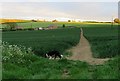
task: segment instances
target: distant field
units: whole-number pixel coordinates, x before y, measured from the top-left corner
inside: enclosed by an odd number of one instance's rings
[[[34,31],[16,31],[12,32],[14,31],[4,32],[2,33],[2,37],[3,41],[5,41],[11,44],[23,45],[24,46],[28,47],[32,47],[32,48],[36,54],[44,54],[49,51],[52,50],[57,50],[62,53],[65,49],[69,48],[75,45],[79,42],[80,36],[80,29],[78,28],[65,28],[63,29],[58,29],[50,30]]]
[[[18,26],[25,28],[30,28],[43,27],[48,27],[50,25],[55,25],[59,27],[62,27],[64,23],[66,27],[67,26],[75,26],[79,27],[80,25],[80,23],[72,22],[67,23],[69,22],[26,22],[24,23],[17,23],[17,27]],[[2,24],[4,25],[0,25],[0,26],[4,28],[5,27],[7,27],[6,24]]]
[[[53,24],[59,26],[57,27],[62,27],[64,23],[66,25],[64,26],[69,26],[82,27],[111,27],[111,23],[88,23],[74,22],[25,22],[21,23],[17,23],[17,26],[25,28],[30,28],[43,27],[48,27],[48,26]],[[0,28],[2,28],[3,26],[3,28],[7,27],[4,23],[3,25],[1,24],[0,23]],[[116,25],[115,23],[114,25]]]
[[[118,40],[119,42],[118,37],[118,26],[113,26],[115,27],[110,28],[112,27],[95,27],[87,28],[83,28],[84,34],[85,37],[87,38],[91,45],[91,48],[93,52],[93,56],[96,57],[104,58],[107,57],[112,57],[118,55],[118,50],[120,50],[118,46]]]

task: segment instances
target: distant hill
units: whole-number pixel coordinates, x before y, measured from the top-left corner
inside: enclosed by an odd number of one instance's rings
[[[1,23],[10,22],[27,22],[31,20],[27,20],[15,19],[0,19],[0,25]]]

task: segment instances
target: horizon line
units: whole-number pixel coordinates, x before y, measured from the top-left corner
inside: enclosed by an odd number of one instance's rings
[[[1,19],[10,19],[23,20],[35,20],[48,21],[56,20],[59,21],[68,21],[69,20],[79,22],[89,21],[102,22],[112,22],[113,20],[112,19],[108,21],[109,20],[96,20],[92,19],[94,20],[90,19],[86,20],[88,19],[79,19],[67,18],[63,19],[57,18],[49,18],[51,19],[43,18],[0,18]],[[113,19],[115,19],[114,17]]]

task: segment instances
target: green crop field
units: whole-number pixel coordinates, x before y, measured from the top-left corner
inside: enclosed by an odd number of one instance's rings
[[[27,28],[34,27],[32,28],[39,27],[47,27],[52,24],[56,25],[60,27],[62,27],[63,24],[65,24],[65,26],[72,26],[81,27],[79,26],[84,27],[82,26],[87,27],[95,27],[104,26],[108,26],[108,27],[112,25],[109,23],[105,24],[107,23],[99,24],[100,23],[96,24],[91,24],[87,23],[89,24],[77,22],[28,22],[26,23],[17,23],[17,25],[22,27]]]
[[[118,26],[113,26],[115,27],[110,28],[112,27],[95,27],[87,28],[83,28],[84,34],[85,37],[87,38],[91,45],[91,47],[93,54],[94,57],[99,57],[97,58],[101,57],[100,58],[112,57],[118,55],[118,50],[120,50],[118,46],[118,40],[119,42],[118,37]]]
[[[102,65],[89,65],[89,64],[85,62],[69,60],[65,58],[58,60],[51,60],[35,55],[35,54],[42,55],[49,51],[54,49],[57,50],[65,55],[64,51],[69,48],[76,45],[79,41],[80,37],[80,28],[61,28],[52,30],[24,31],[10,31],[2,32],[2,40],[9,43],[3,43],[2,46],[2,61],[3,65],[2,74],[3,79],[119,79],[120,77],[119,73],[120,57],[118,56],[117,56],[119,48],[118,47],[118,28],[116,24],[112,29],[110,24],[104,25],[106,24],[86,24],[82,24],[77,27],[82,27],[84,32],[84,36],[87,38],[90,43],[92,51],[94,55],[94,57],[103,58],[108,57],[112,57],[112,59]],[[34,49],[34,53],[33,52]]]
[[[82,27],[110,27],[111,25],[111,23],[89,23],[75,22],[24,22],[22,23],[17,23],[17,26],[25,28],[30,28],[43,27],[48,27],[50,25],[57,25],[58,27],[62,27],[64,23],[66,27],[69,26]],[[5,28],[8,26],[5,24],[0,24],[0,28]],[[116,25],[116,24],[115,23],[115,25]]]
[[[5,41],[11,44],[22,45],[27,47],[31,47],[35,53],[40,55],[44,54],[49,51],[52,50],[56,50],[60,52],[61,53],[63,53],[65,49],[67,49],[75,45],[79,42],[80,36],[80,29],[78,28],[65,28],[63,29],[58,29],[50,30],[34,31],[16,31],[12,32],[14,31],[3,32],[2,35],[3,41]]]
[[[80,23],[72,22],[24,22],[22,23],[17,23],[17,26],[25,28],[30,28],[43,27],[47,27],[51,25],[55,25],[59,27],[60,27],[64,26],[62,25],[65,24],[65,26],[75,26],[79,27]],[[0,24],[1,27],[6,28],[8,26],[6,24],[2,24],[4,25]]]
[[[57,60],[51,60],[41,57],[39,57],[34,54],[33,53],[30,48],[25,48],[24,46],[10,45],[7,43],[3,43],[2,46],[2,79],[22,79],[119,79],[120,77],[119,72],[119,68],[118,66],[120,62],[120,57],[115,57],[114,59],[107,62],[103,65],[98,65],[100,66],[94,65],[89,65],[88,63],[79,61],[74,61],[65,59]],[[28,50],[28,52],[25,51]]]

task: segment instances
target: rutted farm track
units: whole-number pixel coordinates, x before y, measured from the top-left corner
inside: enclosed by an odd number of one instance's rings
[[[72,53],[72,56],[68,57],[68,59],[73,60],[77,60],[84,61],[92,65],[96,64],[97,65],[102,64],[106,61],[110,59],[109,58],[103,59],[94,58],[92,55],[92,53],[90,45],[87,39],[83,36],[83,31],[81,27],[81,36],[80,41],[77,45],[77,46],[70,48],[72,49],[67,50]]]

